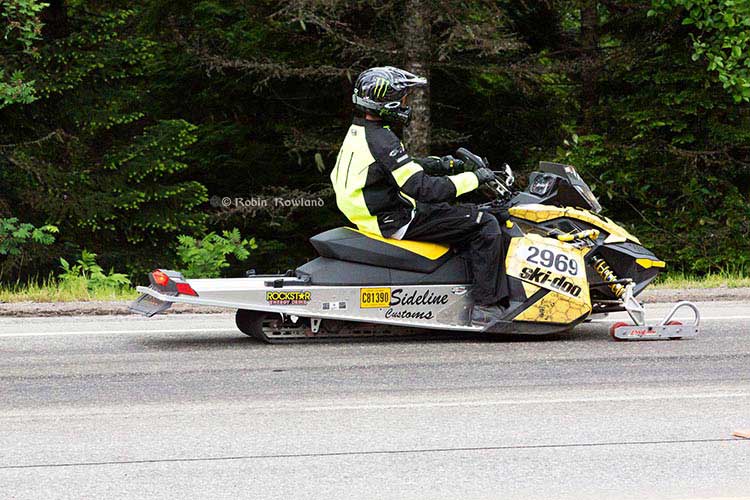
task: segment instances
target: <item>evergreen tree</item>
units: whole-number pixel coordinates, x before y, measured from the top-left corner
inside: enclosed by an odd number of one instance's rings
[[[182,160],[186,150],[195,140],[195,127],[182,120],[166,120],[149,113],[148,83],[158,69],[155,42],[134,32],[133,20],[139,15],[136,11],[112,9],[91,12],[82,7],[68,7],[65,19],[56,19],[66,28],[54,30],[39,51],[39,57],[28,70],[36,82],[37,101],[7,110],[14,120],[4,123],[3,135],[16,141],[14,146],[4,148],[3,182],[10,188],[2,194],[12,213],[24,212],[33,220],[42,220],[60,227],[59,242],[65,253],[89,249],[100,255],[105,265],[115,264],[120,268],[141,269],[167,257],[178,234],[199,231],[204,228],[205,216],[196,208],[207,199],[205,187],[184,177],[188,165]],[[12,128],[15,121],[24,122],[25,128]],[[42,137],[36,140],[23,140],[33,134]]]

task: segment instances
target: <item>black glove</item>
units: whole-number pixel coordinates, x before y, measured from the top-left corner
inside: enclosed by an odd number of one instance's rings
[[[481,185],[489,182],[495,180],[495,175],[493,171],[486,167],[482,167],[474,171],[474,172],[478,179],[479,185]]]
[[[449,175],[461,172],[464,166],[464,162],[451,156],[445,156],[441,157],[433,156],[423,158],[415,158],[414,161],[421,165],[426,172],[431,175]]]
[[[455,158],[451,155],[447,155],[440,158],[441,166],[448,171],[446,172],[452,173],[461,172],[464,166],[464,162],[462,160]]]

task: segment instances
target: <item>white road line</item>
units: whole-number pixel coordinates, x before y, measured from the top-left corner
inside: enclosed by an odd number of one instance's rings
[[[656,395],[626,396],[570,398],[533,399],[482,401],[434,402],[414,403],[343,405],[336,405],[268,408],[277,410],[288,409],[299,411],[322,411],[388,409],[438,408],[443,407],[472,407],[516,405],[553,404],[627,402],[677,400],[723,399],[750,398],[750,393],[721,393],[713,394],[707,393],[705,394],[670,395]],[[250,410],[263,409],[262,407],[255,408],[250,406],[245,408]]]
[[[676,400],[746,399],[750,398],[750,392],[720,393],[665,394],[622,396],[604,396],[484,400],[454,401],[431,401],[404,403],[399,402],[334,404],[310,404],[304,401],[296,402],[283,401],[278,403],[250,404],[243,402],[232,404],[195,404],[160,407],[146,404],[129,406],[126,411],[99,407],[70,409],[66,408],[55,409],[12,411],[0,411],[0,421],[19,419],[24,420],[71,417],[119,417],[137,414],[186,416],[208,413],[214,416],[224,415],[258,413],[295,413],[341,411],[405,410],[414,409],[509,406],[526,405],[620,403],[624,402],[631,403]]]

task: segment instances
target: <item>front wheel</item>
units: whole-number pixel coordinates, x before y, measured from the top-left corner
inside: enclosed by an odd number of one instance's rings
[[[238,309],[235,318],[236,325],[241,332],[258,340],[264,342],[269,341],[263,331],[263,321],[266,317],[267,313],[256,311]]]

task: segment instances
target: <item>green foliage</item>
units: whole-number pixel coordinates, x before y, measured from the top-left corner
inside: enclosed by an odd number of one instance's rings
[[[244,261],[249,257],[250,251],[258,247],[254,239],[243,239],[238,229],[234,228],[230,231],[223,231],[222,235],[212,232],[200,239],[184,235],[179,235],[177,251],[181,264],[181,271],[186,278],[215,278],[220,277],[223,270],[229,267],[226,256],[231,255],[239,261]]]
[[[26,107],[29,114],[41,116],[61,129],[51,131],[46,140],[21,141],[7,156],[13,168],[4,175],[12,187],[10,203],[35,216],[53,222],[62,229],[63,244],[79,248],[84,245],[103,256],[109,264],[124,262],[128,271],[152,267],[155,259],[163,261],[170,257],[170,242],[180,233],[205,231],[206,216],[197,208],[208,199],[206,187],[186,175],[191,167],[186,154],[197,139],[197,128],[183,119],[164,118],[149,112],[149,82],[157,77],[158,66],[155,62],[158,49],[156,42],[137,33],[134,21],[138,14],[135,10],[105,9],[95,13],[89,5],[71,4],[68,8],[67,33],[45,44],[40,50],[35,76],[39,100]],[[32,133],[38,136],[47,131],[35,129]]]
[[[597,83],[599,106],[595,111],[594,131],[572,140],[558,151],[558,157],[580,167],[584,176],[594,187],[609,215],[625,223],[658,255],[666,256],[670,268],[692,273],[715,272],[730,267],[746,268],[750,253],[746,243],[750,237],[750,217],[747,169],[750,152],[745,146],[750,138],[750,123],[747,105],[737,105],[696,59],[684,42],[692,34],[693,24],[683,24],[681,18],[647,17],[642,10],[610,17],[607,25],[615,48],[607,61]],[[688,2],[694,8],[708,2]]]
[[[83,250],[80,258],[72,266],[65,258],[60,258],[61,267],[63,271],[59,276],[59,285],[62,290],[74,290],[84,288],[91,292],[102,291],[110,291],[122,289],[130,286],[130,281],[126,275],[121,273],[115,273],[112,269],[106,274],[101,266],[96,263],[96,254]]]
[[[336,206],[327,177],[351,115],[351,83],[361,69],[371,65],[420,63],[430,69],[431,135],[433,154],[449,154],[462,145],[488,156],[495,165],[508,160],[520,177],[539,161],[556,157],[576,165],[601,199],[608,214],[627,226],[674,269],[699,274],[746,262],[750,253],[750,143],[748,2],[725,0],[636,0],[628,2],[504,2],[437,0],[423,2],[432,36],[423,62],[404,49],[408,26],[403,3],[329,0],[270,1],[210,0],[188,3],[160,0],[129,2],[76,0],[22,13],[31,30],[0,23],[0,108],[0,217],[47,222],[61,228],[54,243],[22,251],[25,265],[13,264],[14,278],[53,271],[58,256],[87,249],[98,254],[103,267],[132,272],[177,264],[176,236],[236,229],[262,242],[241,264],[273,272],[293,267],[313,253],[306,239],[321,230],[345,223]],[[244,197],[322,198],[326,206],[312,210],[243,209],[206,205],[207,198]],[[212,250],[194,263],[196,276],[228,274],[241,268],[233,254]],[[0,2],[1,8],[41,4],[31,0]],[[598,7],[585,20],[583,14],[592,3]]]
[[[11,104],[21,103],[26,104],[33,102],[35,99],[34,81],[24,81],[24,73],[19,70],[14,71],[8,81],[4,70],[0,68],[0,109]]]
[[[34,43],[39,41],[43,24],[39,17],[39,12],[49,4],[33,0],[2,0],[0,4],[0,24],[5,25],[2,29],[3,40],[0,46],[0,109],[13,104],[27,104],[33,102],[35,98],[34,81],[27,81],[22,66],[28,64],[36,55]]]
[[[649,11],[649,17],[659,12],[668,12],[678,8],[682,11],[682,25],[694,27],[695,31],[690,33],[693,45],[692,61],[703,59],[708,62],[708,70],[715,73],[725,89],[731,93],[735,102],[750,102],[750,3],[745,0],[653,0],[654,10]]]
[[[45,225],[40,227],[36,227],[29,223],[19,223],[18,218],[13,217],[9,218],[0,218],[0,255],[6,255],[15,256],[20,255],[23,247],[29,244],[34,243],[41,245],[51,245],[55,240],[54,234],[59,232],[58,227],[51,225]]]
[[[142,134],[133,138],[130,143],[117,150],[107,152],[96,169],[87,168],[79,178],[87,189],[80,195],[81,206],[75,208],[79,227],[87,228],[94,232],[105,232],[113,235],[122,231],[128,245],[140,244],[151,237],[162,241],[165,234],[188,230],[199,230],[204,217],[190,213],[193,208],[207,200],[206,189],[195,181],[170,182],[174,175],[188,168],[187,164],[181,161],[186,149],[196,140],[194,133],[195,127],[182,120],[166,120],[145,128]]]
[[[35,260],[36,254],[40,249],[52,245],[55,241],[55,234],[59,231],[56,226],[48,225],[37,227],[29,223],[20,223],[17,217],[0,218],[0,281],[5,280],[11,271],[22,269],[27,265]]]
[[[11,38],[21,45],[25,51],[30,51],[34,42],[40,39],[42,24],[39,18],[39,12],[49,4],[33,0],[3,0],[0,4],[0,20],[4,21],[3,37],[7,40]]]

